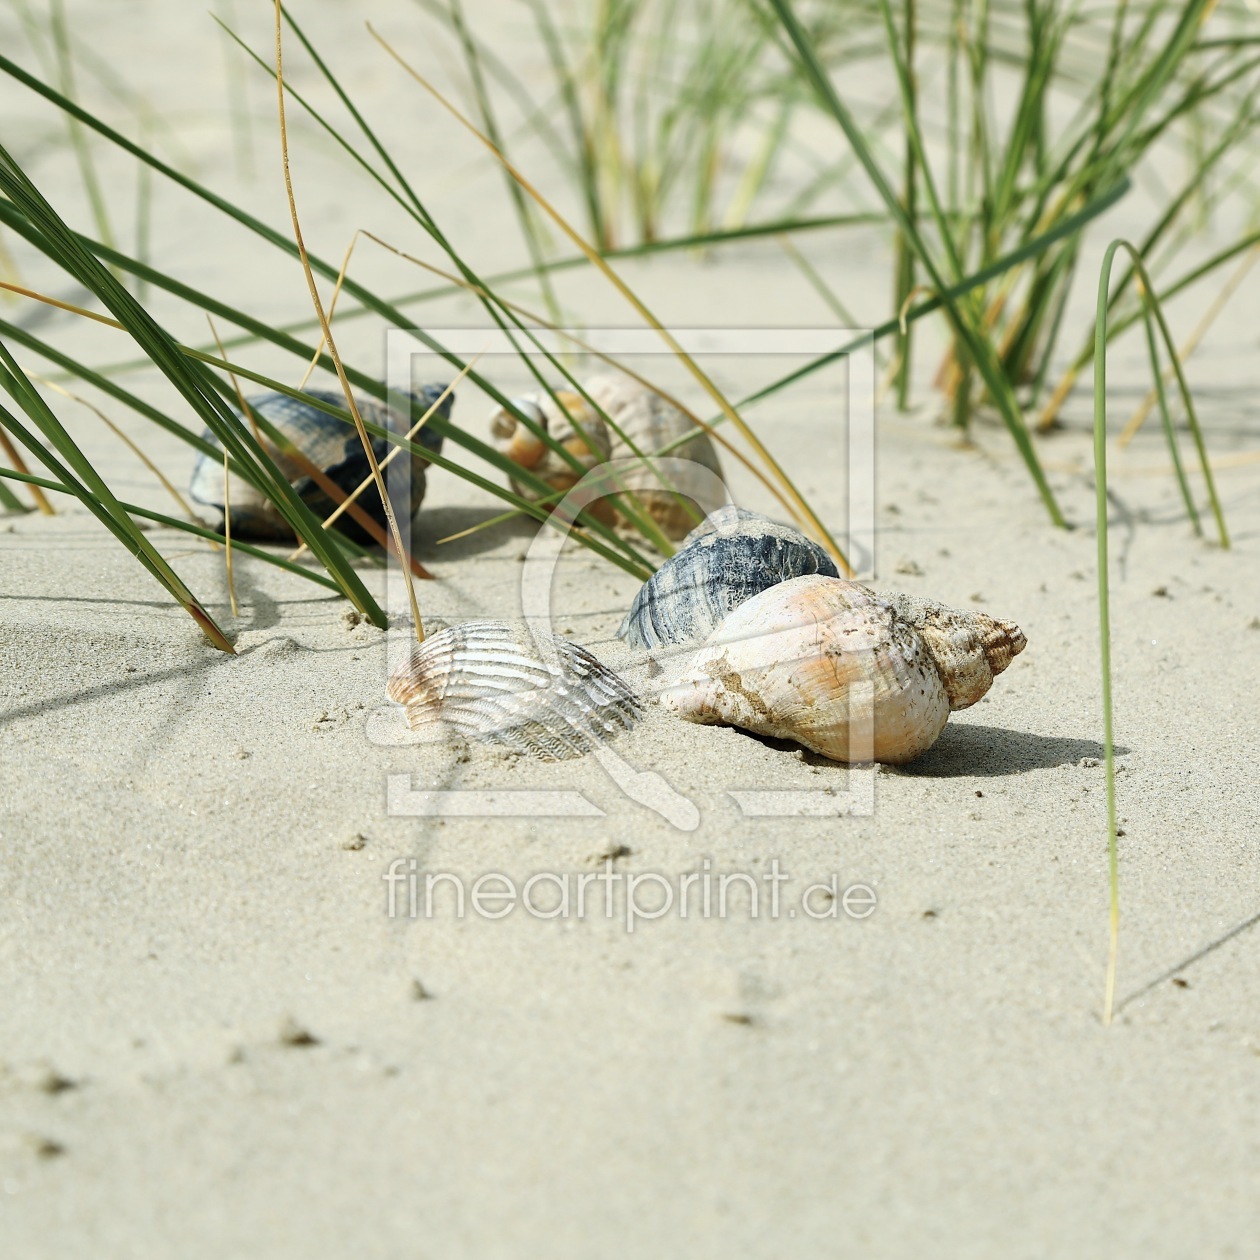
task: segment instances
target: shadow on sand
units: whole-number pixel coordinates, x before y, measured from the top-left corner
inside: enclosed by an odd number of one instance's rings
[[[951,722],[931,750],[910,764],[899,769],[903,775],[927,777],[998,777],[1038,769],[1048,769],[1076,763],[1085,758],[1103,759],[1102,743],[1091,739],[1051,736],[972,723]],[[1117,745],[1115,755],[1125,755],[1129,749]]]

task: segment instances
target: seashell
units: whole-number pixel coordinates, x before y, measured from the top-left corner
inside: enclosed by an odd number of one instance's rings
[[[660,475],[644,463],[621,474],[622,485],[637,495],[665,535],[672,540],[681,539],[695,526],[697,516],[706,517],[723,503],[726,494],[720,482],[721,466],[710,436],[683,411],[646,386],[624,374],[601,373],[584,382],[588,395],[608,417],[613,427],[612,458],[633,457],[637,451],[649,458],[679,439],[687,439],[667,452],[675,460],[688,461],[691,466],[682,472],[671,472],[668,482],[671,489],[664,488]]]
[[[908,596],[878,594],[852,581],[817,575],[796,578],[771,587],[743,603],[722,622],[662,695],[662,703],[684,718],[701,723],[733,725],[759,734],[792,740],[831,759],[843,762],[873,760],[894,764],[909,762],[932,746],[944,728],[950,711],[975,703],[1027,643],[1015,624]]]
[[[680,549],[640,588],[617,634],[633,647],[650,649],[663,645],[702,642],[725,617],[750,598],[783,581],[812,574],[840,577],[829,555],[797,529],[735,505],[724,505],[712,513],[686,537]]]
[[[1004,671],[1026,645],[1025,635],[1013,622],[996,619],[985,613],[957,610],[935,601],[899,592],[890,592],[879,595],[901,619],[916,631],[927,647],[941,674],[952,712],[976,704],[989,690],[996,675]]]
[[[540,632],[541,645],[526,624],[482,620],[461,623],[440,632],[413,649],[408,660],[391,675],[387,688],[389,698],[404,707],[411,730],[447,731],[550,761],[579,757],[633,726],[641,714],[641,703],[625,682],[587,650],[558,636]]]
[[[584,472],[610,459],[635,458],[635,450],[650,457],[681,437],[687,439],[667,453],[673,460],[691,462],[682,474],[672,471],[668,482],[677,493],[665,488],[657,471],[641,462],[619,472],[619,487],[635,493],[668,538],[683,538],[700,517],[719,507],[725,496],[719,480],[721,469],[710,438],[685,413],[630,377],[605,372],[583,383],[587,394],[612,423],[610,427],[580,395],[567,390],[556,390],[556,398],[565,405],[562,411],[548,395],[534,395],[512,400],[533,422],[577,458]],[[538,435],[502,408],[490,420],[497,449],[558,491],[565,492],[579,480],[578,472]],[[604,523],[626,525],[630,522],[601,501],[588,509]],[[513,489],[524,497],[538,498],[534,491],[512,478]]]
[[[333,512],[338,503],[310,472],[311,465],[346,495],[354,491],[372,471],[355,428],[304,401],[278,393],[265,393],[246,399],[251,409],[271,424],[292,446],[282,450],[259,425],[261,444],[312,511],[323,519]],[[278,541],[292,540],[292,530],[273,504],[253,485],[232,473],[228,483],[232,531],[236,537]],[[222,459],[199,454],[193,470],[189,492],[194,502],[208,510],[207,520],[221,530],[224,513],[224,475]],[[384,528],[385,516],[378,492],[370,490],[355,500],[355,509],[340,516],[335,526],[357,542],[372,541],[360,522],[363,513]],[[386,481],[398,519],[411,520],[425,494],[427,460],[412,455],[409,502],[401,489],[394,490],[387,468]],[[399,434],[407,433],[414,421],[375,399],[355,396],[363,419]],[[412,396],[415,419],[428,410],[446,387],[428,384]],[[427,425],[414,437],[417,443],[438,454],[443,436]],[[343,408],[346,402],[341,392],[310,390],[311,397]],[[378,461],[384,460],[392,444],[377,436],[372,443]],[[437,414],[448,420],[454,396],[448,394]],[[202,436],[221,451],[219,441],[207,430]]]
[[[554,401],[549,395],[533,395],[511,400],[533,423],[574,457],[582,471],[577,470],[536,433],[505,409],[498,410],[491,419],[491,429],[497,449],[518,465],[530,471],[554,490],[564,493],[573,487],[585,472],[607,461],[611,449],[607,426],[580,395],[567,390],[556,390]],[[533,500],[541,496],[533,488],[511,478],[512,488],[519,496]],[[607,524],[612,524],[612,511],[597,504],[590,509]]]

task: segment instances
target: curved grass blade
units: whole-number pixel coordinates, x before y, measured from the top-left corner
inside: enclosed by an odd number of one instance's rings
[[[266,493],[297,534],[303,537],[357,608],[383,629],[387,619],[360,579],[285,478],[219,394],[212,377],[205,366],[188,357],[125,288],[82,243],[22,171],[5,148],[0,145],[0,188],[42,238],[45,252],[103,303],[202,419],[239,466],[252,464],[266,486]]]
[[[1112,691],[1109,586],[1106,402],[1106,333],[1110,272],[1115,255],[1123,242],[1115,241],[1108,247],[1100,272],[1095,323],[1094,364],[1094,439],[1093,449],[1096,490],[1097,573],[1102,705],[1103,713],[1109,880],[1109,944],[1102,1023],[1109,1025],[1113,1017],[1120,917]]]
[[[46,466],[135,557],[190,615],[213,646],[232,655],[235,649],[214,620],[137,526],[31,385],[2,342],[0,346],[0,385],[16,402],[73,469],[63,462],[4,406],[0,404],[0,423]]]
[[[913,220],[909,216],[874,157],[863,134],[837,94],[810,41],[787,0],[769,0],[799,55],[799,63],[823,104],[837,121],[884,203],[930,277],[934,288],[940,293],[951,325],[971,362],[975,364],[1014,441],[1053,523],[1064,528],[1067,523],[1047,480],[1014,393],[987,336],[974,325],[971,313],[958,303]],[[917,141],[923,185],[936,216],[955,282],[960,283],[963,274],[958,252],[923,155],[921,139]],[[910,135],[917,136],[917,125],[912,115],[906,118]]]
[[[226,535],[189,521],[123,501],[119,502],[129,516],[150,520],[169,528],[201,538],[215,544],[227,544]],[[337,584],[326,576],[254,545],[232,540],[232,550],[248,554],[274,566],[295,574],[337,593],[341,593]],[[74,487],[56,481],[0,467],[0,479],[6,479],[69,495],[77,495]]]

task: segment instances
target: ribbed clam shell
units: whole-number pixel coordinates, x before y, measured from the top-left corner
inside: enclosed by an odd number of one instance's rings
[[[703,641],[724,618],[750,598],[783,581],[816,573],[838,578],[838,571],[826,552],[797,529],[735,505],[723,505],[687,536],[682,547],[640,588],[617,634],[634,648],[646,648]]]
[[[622,475],[624,487],[635,492],[666,536],[674,540],[684,537],[696,523],[697,515],[704,517],[720,506],[726,494],[710,473],[720,478],[722,468],[713,444],[707,433],[680,409],[634,379],[621,374],[601,373],[584,382],[587,392],[613,423],[612,457],[633,457],[635,446],[644,456],[651,457],[680,438],[687,439],[667,453],[672,459],[689,461],[694,467],[681,473],[672,468],[668,480],[671,490],[663,489],[661,477],[650,467],[642,465]]]
[[[278,393],[265,393],[246,399],[251,409],[262,417],[344,493],[351,493],[370,473],[370,466],[355,428],[304,401]],[[233,533],[236,537],[286,541],[294,535],[274,505],[251,484],[234,474],[228,480]],[[260,427],[261,444],[315,515],[326,517],[338,505],[306,471],[301,461],[277,446]],[[193,501],[207,510],[211,525],[222,528],[224,501],[224,473],[222,456],[198,455],[189,486]],[[397,517],[408,521],[423,501],[427,461],[412,455],[409,500],[405,502],[403,490],[389,490]],[[415,421],[371,398],[355,396],[363,420],[404,435]],[[377,491],[362,494],[355,503],[382,527],[386,518]],[[428,385],[412,397],[416,420],[433,404],[445,386]],[[426,424],[415,437],[417,442],[436,453],[441,451],[442,435]],[[347,512],[338,519],[337,527],[359,542],[368,541],[366,534]],[[310,397],[344,408],[345,397],[337,391],[309,390]],[[385,459],[391,444],[379,436],[372,443],[378,461]],[[454,395],[448,395],[437,413],[449,419]],[[207,430],[202,436],[221,451],[219,441]],[[386,469],[387,489],[391,480]]]
[[[641,714],[641,703],[625,682],[586,649],[549,634],[541,651],[527,625],[483,620],[461,623],[440,632],[413,649],[407,662],[393,673],[386,688],[389,698],[403,706],[412,730],[443,730],[546,760],[577,758],[633,726]]]
[[[992,679],[1024,645],[1023,635],[1010,623],[952,610],[907,596],[881,596],[854,582],[823,576],[805,576],[773,586],[740,605],[715,630],[662,695],[662,704],[691,721],[732,725],[763,735],[789,739],[836,761],[872,759],[893,764],[910,761],[930,748],[945,727],[951,707],[951,687],[970,704],[991,685]],[[942,621],[951,625],[951,634],[937,630]],[[963,628],[971,622],[970,643]]]

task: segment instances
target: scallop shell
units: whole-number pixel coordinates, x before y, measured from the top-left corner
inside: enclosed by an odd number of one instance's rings
[[[461,623],[436,634],[413,649],[408,660],[391,675],[386,695],[405,708],[408,724],[415,731],[444,731],[550,761],[579,757],[633,726],[641,714],[641,703],[626,683],[587,650],[555,635],[540,634],[541,645],[526,624],[483,620]]]
[[[505,409],[498,410],[491,419],[491,429],[497,449],[518,465],[528,470],[554,490],[564,493],[573,487],[585,472],[607,461],[612,451],[607,426],[580,395],[567,390],[556,390],[554,399],[547,395],[535,395],[513,399],[514,406],[531,420],[537,428],[563,447],[576,461],[578,468],[566,460],[536,432]],[[512,477],[511,486],[519,496],[533,500],[541,495],[530,486]],[[596,514],[608,524],[612,523],[612,511],[595,506]]]
[[[625,489],[635,492],[667,538],[682,539],[696,524],[697,516],[705,517],[721,505],[726,495],[720,483],[721,466],[711,438],[686,413],[643,384],[623,374],[602,373],[584,382],[587,393],[613,424],[612,458],[631,457],[637,452],[649,458],[681,438],[687,439],[666,453],[674,460],[688,461],[691,466],[680,473],[671,471],[668,490],[662,486],[662,478],[649,466],[642,464],[621,475]]]
[[[737,607],[767,588],[793,578],[813,574],[840,576],[828,553],[795,528],[735,505],[726,505],[713,512],[687,536],[681,548],[640,588],[617,634],[632,647],[650,649],[663,645],[701,642]]]
[[[759,734],[792,740],[831,759],[842,762],[874,760],[894,764],[909,762],[930,748],[942,732],[951,709],[974,704],[1026,643],[1022,632],[1011,623],[906,596],[881,596],[856,583],[826,576],[804,576],[773,586],[743,603],[722,622],[662,696],[662,703],[684,718],[701,723],[733,725]]]
[[[261,444],[306,504],[322,519],[333,512],[337,504],[309,473],[308,464],[313,465],[344,493],[353,492],[372,471],[355,428],[304,401],[279,393],[265,393],[246,399],[251,409],[277,429],[298,453],[279,448],[260,426]],[[256,487],[233,473],[228,483],[232,530],[236,537],[279,541],[292,540],[293,533],[285,519]],[[222,456],[215,458],[200,453],[191,476],[190,491],[193,501],[205,510],[212,527],[222,528],[224,513],[224,474]],[[427,460],[412,455],[409,502],[391,487],[391,498],[397,517],[409,520],[419,507],[425,493]],[[374,399],[355,396],[363,420],[403,435],[415,421]],[[428,384],[412,397],[416,419],[432,406],[445,387]],[[385,517],[378,493],[362,493],[355,505],[384,528]],[[335,526],[360,543],[371,541],[364,529],[346,512]],[[440,452],[443,436],[426,424],[414,440],[435,453]],[[346,399],[340,392],[311,390],[308,396],[344,408]],[[392,445],[380,436],[372,441],[378,461],[383,460]],[[447,395],[437,413],[448,420],[454,395]],[[201,436],[221,451],[218,439],[208,430]]]

